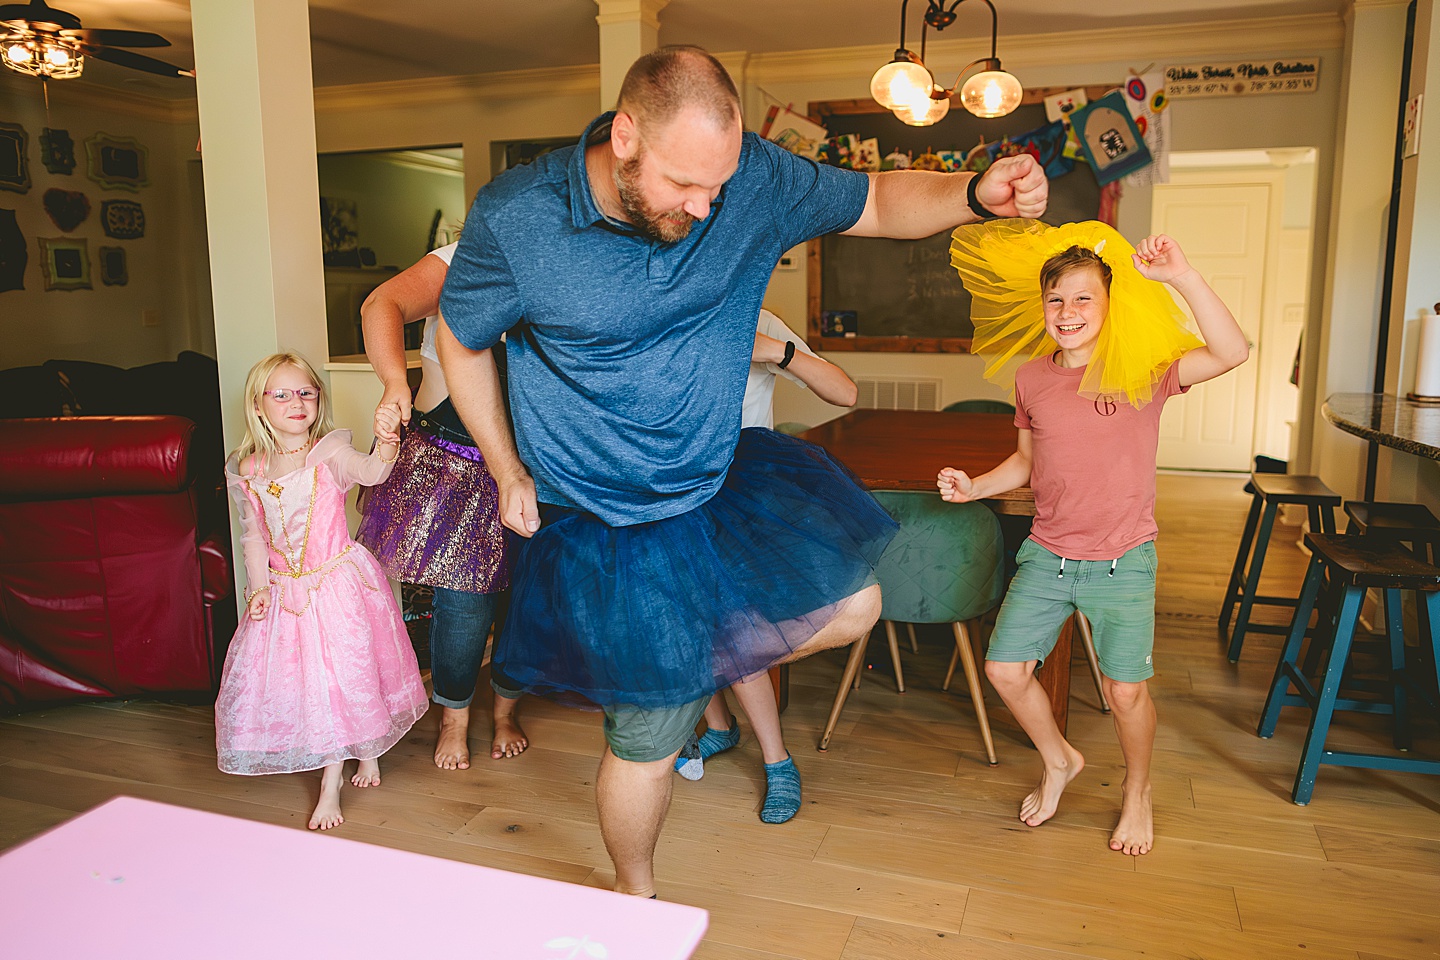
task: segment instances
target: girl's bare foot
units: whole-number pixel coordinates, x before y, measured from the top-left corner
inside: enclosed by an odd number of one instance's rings
[[[1151,788],[1148,783],[1132,790],[1128,784],[1124,786],[1122,808],[1119,821],[1108,844],[1112,850],[1134,856],[1145,855],[1153,847],[1153,820]]]
[[[357,771],[351,779],[353,785],[361,788],[373,786],[379,786],[381,782],[378,759],[360,760]]]
[[[446,770],[468,769],[471,761],[468,746],[469,706],[462,708],[443,707],[441,723],[434,756],[436,766]]]
[[[309,829],[328,830],[344,822],[340,807],[340,792],[343,781],[343,764],[332,764],[326,766],[323,772],[319,800],[308,823]]]
[[[494,717],[494,735],[492,747],[492,759],[498,759],[514,757],[525,751],[529,744],[523,730],[512,715]]]
[[[1019,819],[1031,827],[1039,826],[1054,815],[1063,792],[1068,785],[1083,769],[1085,761],[1081,754],[1067,742],[1063,745],[1065,759],[1058,767],[1046,764],[1036,789],[1022,801]]]

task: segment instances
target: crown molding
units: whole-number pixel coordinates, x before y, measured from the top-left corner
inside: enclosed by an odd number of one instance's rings
[[[379,155],[383,161],[401,167],[460,178],[464,177],[464,165],[462,160],[416,150],[388,151]]]
[[[169,123],[198,123],[197,101],[193,98],[170,99],[132,92],[87,81],[82,78],[49,82],[48,95],[52,110],[68,107],[99,110],[145,120]],[[17,98],[32,98],[43,104],[43,93],[38,79],[19,76],[4,70],[0,75],[0,91]]]
[[[1346,28],[1341,16],[1329,14],[1217,21],[1027,35],[1000,35],[998,51],[1007,69],[1117,61],[1151,62],[1219,56],[1233,57],[1254,50],[1310,51],[1342,47]],[[894,45],[885,43],[861,46],[754,54],[749,58],[747,80],[755,85],[846,79],[867,74],[894,57]],[[927,62],[964,63],[985,52],[982,39],[931,40],[927,45]]]
[[[316,112],[362,109],[417,107],[480,100],[502,100],[549,96],[599,95],[600,75],[598,63],[571,67],[530,69],[459,76],[321,87],[314,89]]]

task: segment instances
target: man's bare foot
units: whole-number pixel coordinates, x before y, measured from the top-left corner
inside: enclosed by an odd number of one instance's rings
[[[1084,757],[1067,742],[1064,746],[1066,760],[1062,765],[1053,767],[1047,763],[1036,789],[1022,801],[1019,818],[1023,822],[1032,827],[1038,826],[1055,815],[1063,791],[1084,768]]]
[[[344,822],[340,807],[340,792],[343,781],[343,764],[331,764],[324,768],[319,799],[318,803],[308,823],[309,829],[328,830]]]
[[[471,761],[468,746],[469,706],[462,708],[444,707],[434,757],[436,766],[446,770],[468,769]]]
[[[360,760],[357,771],[351,779],[353,785],[361,788],[380,785],[381,781],[378,759]]]
[[[1148,853],[1153,845],[1153,819],[1151,789],[1148,783],[1142,788],[1138,788],[1133,791],[1126,785],[1120,818],[1108,844],[1112,850],[1132,856],[1139,856]]]
[[[527,749],[528,741],[523,730],[512,715],[494,717],[494,735],[492,747],[492,759],[498,759],[515,757]]]

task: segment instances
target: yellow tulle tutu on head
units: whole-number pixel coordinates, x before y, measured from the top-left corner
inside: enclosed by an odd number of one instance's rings
[[[1083,397],[1123,396],[1137,408],[1151,401],[1154,386],[1173,362],[1203,343],[1192,331],[1187,317],[1162,283],[1144,278],[1133,264],[1134,247],[1112,227],[1094,220],[1054,227],[1035,220],[1005,219],[959,227],[952,236],[951,259],[972,299],[972,317],[975,330],[971,351],[986,358],[985,378],[1013,390],[1015,372],[1023,362],[1057,351],[1059,345],[1046,332],[1039,276],[1045,261],[1076,245],[1096,252],[1112,271],[1109,309],[1078,391]]]

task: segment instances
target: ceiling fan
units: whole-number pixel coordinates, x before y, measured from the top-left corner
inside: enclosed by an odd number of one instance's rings
[[[0,4],[0,59],[6,67],[20,73],[45,79],[69,79],[81,76],[86,56],[167,77],[194,76],[192,71],[120,48],[170,46],[169,41],[154,33],[129,30],[83,28],[79,18],[67,12],[50,7],[42,0],[31,0],[27,3]]]

